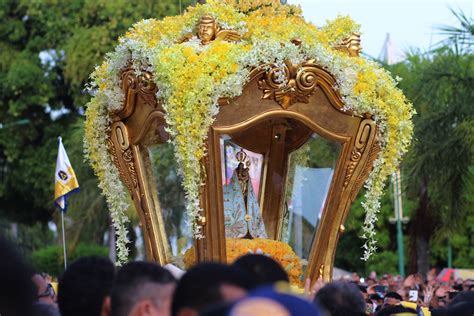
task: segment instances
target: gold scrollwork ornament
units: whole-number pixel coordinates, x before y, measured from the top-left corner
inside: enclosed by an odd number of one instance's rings
[[[286,109],[293,104],[299,102],[308,103],[310,95],[312,94],[318,83],[317,74],[317,66],[314,60],[309,60],[300,64],[296,65],[287,60],[282,68],[275,65],[267,71],[263,79],[260,80],[258,84],[263,93],[262,99],[275,100],[282,108]]]

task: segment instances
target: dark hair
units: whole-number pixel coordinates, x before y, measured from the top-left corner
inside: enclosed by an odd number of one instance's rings
[[[315,302],[317,306],[329,312],[331,316],[348,316],[355,315],[353,316],[365,315],[366,305],[362,294],[357,286],[353,284],[344,282],[333,282],[335,283],[326,284],[317,294],[315,298]]]
[[[392,305],[384,307],[376,313],[376,316],[389,316],[394,314],[403,313],[407,313],[411,314],[418,315],[418,312],[414,309],[402,306],[403,305]]]
[[[154,291],[150,291],[149,285],[164,285],[172,283],[176,283],[176,281],[172,274],[167,270],[154,263],[141,261],[136,261],[125,264],[118,272],[113,287],[111,297],[111,307],[112,305],[111,315],[128,315],[130,311],[135,305],[138,302],[146,297],[148,298],[155,295]]]
[[[450,306],[461,302],[474,302],[474,291],[463,291],[465,292],[460,292],[454,297],[450,303]]]
[[[55,305],[51,304],[43,303],[39,302],[35,302],[32,307],[32,312],[31,316],[61,316],[58,309]]]
[[[262,285],[266,285],[273,284],[277,282],[282,281],[289,282],[288,275],[278,262],[266,256],[258,254],[248,254],[240,257],[231,265],[245,271],[249,276],[251,284],[250,285],[251,288],[255,288]]]
[[[92,256],[81,258],[72,263],[66,270],[59,281],[58,292],[58,305],[62,316],[96,315],[100,315],[101,310],[105,297],[109,295],[112,287],[115,272],[115,268],[113,264],[108,258]]]
[[[233,285],[245,289],[249,287],[248,276],[242,271],[234,267],[216,263],[204,263],[195,266],[188,271],[180,280],[174,293],[172,305],[172,316],[176,315],[181,308],[188,307],[201,312],[213,304],[221,303],[223,300],[220,290],[222,285]]]
[[[16,248],[16,246],[5,238],[0,235],[0,253],[2,257],[0,261],[0,279],[2,283],[0,287],[0,315],[4,316],[29,315],[32,304],[36,297],[36,288],[31,279],[33,271]]]
[[[463,301],[457,302],[454,304],[450,304],[447,310],[447,315],[457,316],[461,316],[468,315],[470,316],[474,314],[474,301],[470,300],[472,301]]]
[[[354,282],[349,282],[355,284],[357,287],[358,285],[359,290],[363,293],[367,294],[367,288],[369,288],[365,285],[361,285]]]
[[[403,300],[401,296],[398,293],[394,292],[387,292],[384,297],[385,298],[393,298],[401,301]]]

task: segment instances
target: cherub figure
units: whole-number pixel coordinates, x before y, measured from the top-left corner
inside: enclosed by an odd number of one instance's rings
[[[206,45],[215,40],[220,41],[225,41],[234,42],[242,39],[239,33],[233,30],[220,30],[215,19],[210,15],[204,15],[200,18],[197,30],[197,36],[201,41],[201,45]],[[194,36],[192,33],[187,33],[182,39],[178,41],[180,43],[188,41]]]

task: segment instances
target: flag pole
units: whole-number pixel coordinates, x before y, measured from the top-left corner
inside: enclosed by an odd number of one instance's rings
[[[59,211],[61,212],[62,230],[63,248],[64,266],[64,268],[66,271],[67,263],[66,244],[65,237],[65,233],[64,216],[64,211]]]
[[[69,194],[78,190],[79,190],[79,184],[64,147],[62,143],[62,139],[59,135],[58,140],[59,144],[58,149],[58,154],[55,173],[55,185],[54,200],[56,205],[60,208],[61,212],[62,233],[63,245],[64,268],[67,269],[67,261],[66,244],[65,233],[64,214],[67,208],[67,199]]]

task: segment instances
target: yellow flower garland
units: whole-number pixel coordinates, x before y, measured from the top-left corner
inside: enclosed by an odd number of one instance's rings
[[[232,263],[242,256],[248,254],[261,254],[266,255],[278,262],[285,270],[288,274],[291,284],[297,285],[301,285],[302,268],[302,264],[300,259],[289,245],[280,241],[265,239],[245,239],[227,238],[226,241],[227,263],[230,264]],[[183,259],[186,270],[196,263],[194,247],[192,247],[185,252]]]
[[[410,142],[413,128],[410,117],[414,114],[413,107],[405,98],[390,75],[375,63],[359,57],[350,57],[331,48],[352,33],[359,30],[359,26],[348,17],[339,17],[319,29],[303,19],[299,6],[281,5],[279,1],[269,0],[265,2],[252,0],[236,1],[228,0],[222,1],[210,0],[205,4],[189,8],[183,15],[165,18],[161,21],[151,19],[139,22],[121,39],[118,47],[92,75],[95,96],[87,106],[87,113],[85,142],[86,154],[100,180],[101,187],[109,202],[115,227],[120,236],[118,246],[120,258],[125,258],[124,212],[126,201],[122,199],[117,202],[117,194],[124,191],[118,180],[118,174],[107,153],[105,141],[110,122],[108,112],[123,107],[123,93],[120,89],[119,72],[131,62],[136,71],[144,69],[152,72],[159,90],[157,96],[162,101],[167,113],[166,118],[187,201],[187,209],[195,238],[202,238],[200,226],[195,224],[201,215],[199,193],[202,180],[200,161],[206,154],[203,144],[206,138],[208,129],[218,111],[217,100],[220,96],[233,97],[240,95],[251,69],[265,63],[283,64],[284,60],[300,61],[313,58],[336,78],[347,109],[357,114],[371,113],[379,127],[378,137],[382,150],[374,165],[374,169],[366,184],[367,192],[364,206],[367,215],[364,225],[364,237],[368,240],[365,245],[365,260],[375,250],[374,227],[385,180],[395,169]],[[222,29],[237,30],[242,36],[242,41],[235,43],[215,41],[203,47],[196,38],[183,43],[178,41],[183,35],[194,32],[199,19],[204,14],[211,14]],[[302,39],[302,45],[297,47],[290,42],[295,38]]]

